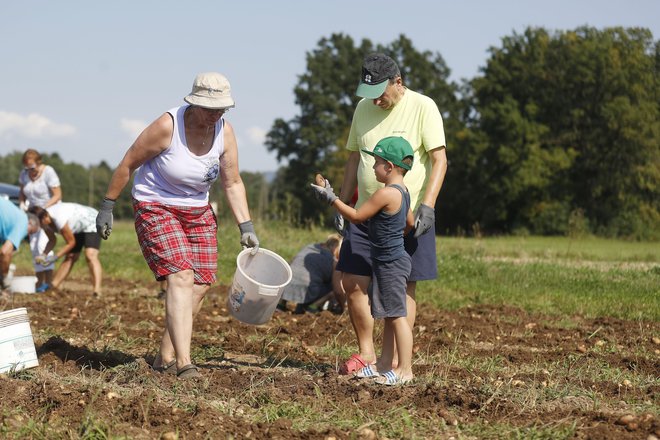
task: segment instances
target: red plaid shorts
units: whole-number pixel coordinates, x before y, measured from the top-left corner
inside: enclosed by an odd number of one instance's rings
[[[217,220],[210,206],[198,207],[169,206],[156,202],[143,202],[134,200],[135,228],[143,255],[148,265],[158,281],[164,280],[168,275],[185,270],[194,270],[194,284],[211,284],[216,281],[217,271]]]

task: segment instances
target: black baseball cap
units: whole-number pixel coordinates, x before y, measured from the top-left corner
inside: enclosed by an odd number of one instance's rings
[[[381,96],[385,90],[388,80],[400,75],[400,71],[395,61],[388,56],[382,53],[373,53],[366,56],[363,63],[361,78],[356,93],[357,96],[369,99],[375,99]]]

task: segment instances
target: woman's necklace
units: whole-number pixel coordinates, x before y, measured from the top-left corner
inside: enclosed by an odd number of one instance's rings
[[[207,128],[202,140],[202,147],[205,147],[208,137],[210,129],[214,126],[207,126]]]
[[[215,129],[215,124],[211,124],[213,125],[207,125],[204,134],[202,135],[201,144],[201,148],[206,148],[210,130]],[[193,123],[192,119],[195,117],[191,114],[193,113],[187,113],[190,111],[192,112],[192,106],[190,106],[185,110],[186,114],[184,116],[184,125],[186,124],[185,119],[187,116],[188,118],[188,122]]]

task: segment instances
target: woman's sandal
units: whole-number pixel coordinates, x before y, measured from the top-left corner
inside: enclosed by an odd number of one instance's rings
[[[158,372],[160,373],[169,374],[173,374],[171,375],[177,374],[176,361],[176,359],[175,359],[165,364],[162,364],[159,366],[152,365],[153,370]]]
[[[198,367],[193,364],[188,364],[177,371],[177,378],[184,379],[191,379],[200,378],[203,376],[198,372]]]
[[[382,385],[393,386],[398,385],[402,385],[410,383],[413,379],[412,377],[408,378],[403,378],[399,376],[392,370],[390,370],[383,374],[375,380],[375,383]]]

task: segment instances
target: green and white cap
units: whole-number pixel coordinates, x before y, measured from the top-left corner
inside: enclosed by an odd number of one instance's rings
[[[372,151],[364,149],[362,151],[372,156],[378,156],[406,170],[410,170],[412,166],[412,161],[410,166],[402,161],[409,156],[413,160],[414,153],[410,144],[407,140],[402,137],[391,136],[381,139],[376,145]]]

